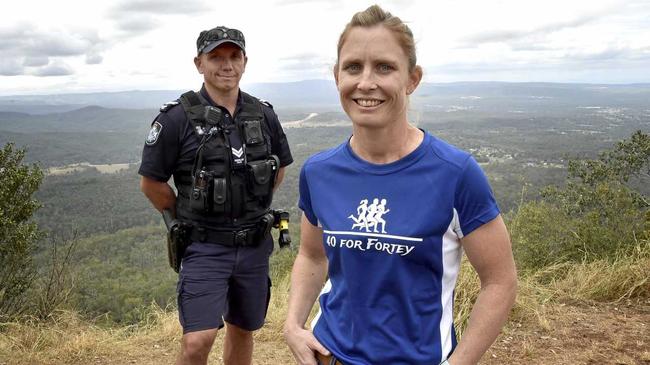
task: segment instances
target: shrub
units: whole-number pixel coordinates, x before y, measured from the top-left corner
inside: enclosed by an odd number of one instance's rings
[[[31,197],[38,188],[44,176],[38,166],[27,166],[22,163],[25,153],[24,149],[14,150],[13,144],[9,143],[0,151],[0,317],[10,317],[20,314],[26,309],[27,299],[26,293],[35,278],[35,271],[32,261],[32,256],[39,233],[37,227],[31,220],[33,214],[39,207],[38,202]]]
[[[508,218],[515,255],[520,269],[526,271],[535,270],[556,263],[590,261],[605,259],[613,260],[632,253],[638,246],[639,240],[647,239],[648,215],[649,202],[643,192],[633,188],[630,181],[643,182],[649,178],[648,171],[650,164],[650,136],[638,131],[628,140],[621,141],[610,151],[602,152],[596,160],[574,160],[569,162],[567,182],[564,187],[547,187],[543,192],[541,200],[524,203]]]

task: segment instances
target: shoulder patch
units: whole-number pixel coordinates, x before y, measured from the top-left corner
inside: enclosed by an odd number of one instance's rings
[[[154,121],[146,139],[145,143],[149,146],[153,146],[157,141],[163,126],[157,121]]]
[[[260,102],[268,107],[273,108],[273,105],[269,102],[266,100],[262,99],[258,99],[259,101]]]
[[[179,104],[179,102],[178,100],[174,100],[174,101],[167,102],[162,105],[159,110],[161,112],[166,112],[174,106]]]

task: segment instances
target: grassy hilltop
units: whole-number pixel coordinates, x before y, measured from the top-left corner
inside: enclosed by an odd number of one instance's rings
[[[520,277],[519,295],[513,313],[505,330],[480,364],[589,364],[593,363],[642,364],[650,362],[650,333],[647,327],[650,322],[650,247],[646,241],[633,256],[622,257],[612,261],[602,260],[572,265],[555,265]],[[176,310],[150,305],[142,321],[126,326],[111,326],[99,325],[82,317],[74,311],[58,311],[47,321],[23,321],[3,324],[3,330],[0,334],[0,364],[144,364],[148,365],[173,363],[178,349],[181,332]],[[295,253],[285,249],[273,256],[273,293],[266,324],[256,335],[254,364],[292,364],[292,357],[282,338],[282,325],[285,317],[289,286],[288,269]],[[464,262],[457,291],[456,323],[462,327],[472,303],[478,292],[478,278]],[[222,364],[219,339],[212,353],[210,364]]]
[[[649,85],[615,86],[532,84],[458,84],[424,86],[412,101],[412,123],[472,153],[487,174],[511,235],[519,277],[519,295],[509,323],[480,364],[650,364],[650,111],[648,105]],[[175,304],[175,274],[167,267],[162,221],[138,189],[137,167],[144,138],[156,110],[130,110],[119,101],[136,94],[92,96],[88,99],[120,104],[72,105],[47,105],[30,115],[40,100],[25,100],[20,109],[2,109],[17,103],[0,99],[0,145],[10,142],[27,149],[25,163],[37,162],[39,167],[23,170],[5,165],[12,160],[0,154],[0,364],[172,364],[181,335]],[[350,123],[335,99],[321,102],[305,100],[305,104],[275,102],[295,159],[273,201],[274,205],[291,211],[294,246],[298,244],[300,212],[296,206],[299,168],[309,155],[340,143],[350,136]],[[272,258],[272,299],[265,327],[256,334],[255,364],[287,364],[294,363],[281,335],[289,287],[289,273],[297,247],[275,252]],[[478,278],[464,261],[456,292],[455,323],[461,333],[479,289]],[[210,361],[219,365],[221,348],[218,340]],[[42,206],[30,219],[37,202],[25,204],[31,194]],[[24,285],[14,285],[17,270],[22,270]],[[17,221],[22,224],[16,235],[6,235]]]

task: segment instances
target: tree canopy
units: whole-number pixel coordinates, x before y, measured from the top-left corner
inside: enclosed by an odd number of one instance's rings
[[[577,159],[569,161],[567,181],[563,187],[551,186],[544,189],[541,200],[522,203],[512,220],[511,229],[516,255],[523,267],[533,269],[560,262],[576,262],[595,259],[612,258],[630,253],[650,238],[650,215],[647,188],[650,177],[650,135],[638,130],[630,138],[616,143],[612,149],[600,153],[598,158],[589,160]]]
[[[35,272],[32,262],[32,255],[39,232],[35,223],[31,222],[31,217],[39,207],[39,203],[31,197],[38,188],[43,178],[40,168],[34,165],[28,166],[22,163],[25,153],[23,149],[14,150],[14,144],[8,143],[0,151],[0,317],[18,314],[23,310],[26,299],[25,293],[33,281]]]

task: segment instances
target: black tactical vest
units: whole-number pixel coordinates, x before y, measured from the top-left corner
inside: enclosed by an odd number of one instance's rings
[[[278,157],[271,154],[271,134],[259,100],[242,92],[243,101],[233,122],[227,125],[223,122],[221,110],[210,106],[202,96],[192,90],[180,96],[180,101],[186,113],[187,118],[200,142],[193,164],[185,164],[179,167],[174,174],[174,181],[178,191],[176,207],[177,218],[188,220],[200,226],[205,226],[212,229],[235,229],[256,225],[269,210],[272,199],[274,183],[280,166]],[[232,133],[236,127],[241,140],[241,150],[233,154],[228,136]]]

